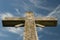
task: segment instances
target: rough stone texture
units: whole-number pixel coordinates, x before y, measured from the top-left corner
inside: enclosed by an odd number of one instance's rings
[[[24,40],[38,40],[37,32],[36,29],[35,20],[33,14],[28,15],[26,16],[25,25],[24,38]]]

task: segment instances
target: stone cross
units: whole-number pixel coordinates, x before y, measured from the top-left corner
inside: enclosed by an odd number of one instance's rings
[[[15,28],[20,27],[24,27],[24,38],[22,39],[27,40],[38,40],[38,35],[37,34],[36,27],[40,27],[38,26],[42,27],[46,27],[44,26],[49,27],[55,27],[57,24],[57,19],[52,17],[35,17],[33,13],[34,12],[26,12],[26,16],[24,17],[19,17],[21,18],[17,17],[6,17],[3,19],[2,20],[3,26],[6,27],[17,27]]]

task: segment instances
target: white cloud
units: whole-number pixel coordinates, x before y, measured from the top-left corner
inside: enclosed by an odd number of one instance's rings
[[[58,5],[56,9],[53,10],[55,11],[53,11],[46,16],[48,17],[56,17],[59,25],[60,23],[60,5]]]
[[[41,5],[46,4],[47,0],[29,0],[30,2],[34,4],[35,7],[47,10],[51,11],[52,9],[53,8],[46,7]]]
[[[14,33],[15,33],[22,36],[23,29],[19,28],[11,27],[7,27],[5,28],[4,29],[4,30]],[[5,12],[7,13],[1,13],[0,16],[1,19],[7,17],[14,17],[11,13]]]
[[[40,27],[40,31],[43,31],[43,28]]]
[[[60,5],[58,5],[56,9],[55,8],[53,12],[52,10],[51,14],[50,12],[47,17],[49,17],[55,14],[59,15],[57,14],[60,13]]]
[[[12,27],[7,27],[6,30],[8,30],[10,32],[18,34],[22,34],[23,30],[22,28],[18,28]]]
[[[17,13],[15,14],[21,17],[24,17],[24,13],[21,13],[18,8],[15,8],[15,9]]]
[[[18,11],[20,10],[16,8],[15,9],[19,16],[20,15],[22,14]]]
[[[43,31],[44,28],[38,27],[37,28],[38,31]]]
[[[45,0],[28,0],[31,2],[35,4],[41,4],[47,1]]]
[[[32,4],[31,5],[25,2],[26,1],[22,1],[21,0],[22,4],[19,3],[19,0],[16,1],[14,0],[14,2],[10,4],[16,8],[23,7],[23,9],[28,11],[29,9],[33,9],[30,7],[34,6],[33,7],[41,8],[39,9],[44,9],[50,11],[54,9],[46,6],[42,6],[43,4],[46,5],[47,0],[29,0]]]
[[[22,36],[23,37],[24,34],[23,33],[24,29],[23,31],[23,28],[18,28],[12,27],[8,27],[4,29],[6,29],[6,30],[12,33],[19,35],[20,36],[15,39],[19,40]]]
[[[23,36],[22,31],[23,33],[23,29],[19,28],[16,29],[16,28],[9,27],[5,29],[7,30],[7,31],[18,34],[21,36]],[[60,19],[59,20],[60,16],[60,6],[58,6],[55,10],[48,15],[49,17],[51,17],[49,16],[58,17],[59,21]],[[4,18],[5,17],[12,17],[14,16],[10,13],[3,13],[5,14],[0,14],[0,17]],[[39,31],[42,31],[43,29],[44,28],[39,28]],[[18,8],[16,11],[19,13]],[[47,34],[50,34],[46,32],[44,32]],[[53,33],[49,33],[52,34],[53,36]],[[37,15],[37,14],[36,13],[36,15]],[[42,16],[42,15],[41,14],[41,16]],[[41,38],[41,37],[40,36],[40,38]]]
[[[6,17],[12,17],[14,16],[10,13],[6,12],[7,13],[2,13],[0,14],[0,18],[2,18],[2,19]]]

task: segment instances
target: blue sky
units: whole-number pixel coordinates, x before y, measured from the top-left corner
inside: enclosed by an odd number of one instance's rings
[[[23,40],[23,36],[24,28],[20,28],[22,27],[15,29],[17,28],[12,28],[10,27],[6,28],[5,26],[5,29],[2,25],[2,21],[1,23],[2,19],[2,18],[7,17],[16,17],[14,16],[18,17],[16,16],[23,17],[24,17],[24,13],[28,11],[32,11],[35,15],[37,17],[45,16],[50,17],[56,17],[58,20],[57,26],[55,27],[48,27],[42,28],[38,27],[37,30],[39,40],[60,40],[60,0],[0,0],[0,40]]]

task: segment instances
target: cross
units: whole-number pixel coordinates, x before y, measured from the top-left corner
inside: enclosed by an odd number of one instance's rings
[[[23,27],[24,25],[24,38],[22,39],[27,40],[38,40],[38,34],[37,36],[36,26],[39,27],[39,26],[42,27],[46,27],[44,26],[49,27],[55,27],[57,24],[57,19],[52,17],[35,17],[33,13],[34,12],[26,12],[26,16],[24,17],[19,17],[21,18],[17,17],[6,17],[3,19],[2,20],[3,26],[6,27],[17,27],[15,28],[19,27]]]

